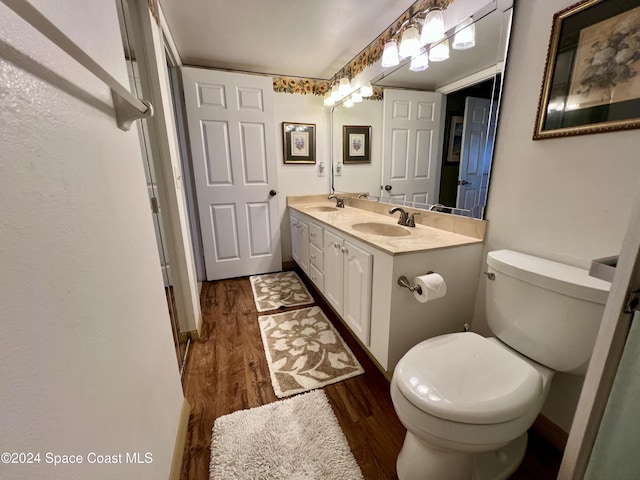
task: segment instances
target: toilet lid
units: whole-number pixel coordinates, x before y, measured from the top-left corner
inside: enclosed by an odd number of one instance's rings
[[[394,373],[399,390],[414,405],[430,415],[462,423],[481,424],[492,424],[508,421],[527,413],[539,400],[543,390],[542,379],[538,371],[521,358],[496,344],[472,332],[443,335],[424,341],[413,347],[398,363]]]

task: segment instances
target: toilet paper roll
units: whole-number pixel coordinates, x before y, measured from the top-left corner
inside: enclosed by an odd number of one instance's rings
[[[440,298],[446,295],[447,289],[445,281],[443,277],[436,273],[432,273],[415,277],[414,276],[412,284],[421,286],[421,293],[419,294],[417,290],[413,292],[414,297],[420,302],[423,303]]]

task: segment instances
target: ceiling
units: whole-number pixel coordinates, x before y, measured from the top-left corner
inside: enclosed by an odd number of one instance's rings
[[[183,63],[188,65],[311,78],[330,79],[412,5],[413,0],[188,0],[159,0],[172,36]]]

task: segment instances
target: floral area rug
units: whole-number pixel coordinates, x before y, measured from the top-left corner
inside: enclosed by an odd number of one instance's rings
[[[349,445],[329,402],[322,389],[288,399],[219,417],[213,424],[209,480],[364,480],[361,471],[350,449]]]
[[[318,306],[276,314],[260,316],[258,320],[275,394],[280,398],[332,384],[364,373],[363,369],[352,352]]]
[[[254,297],[258,312],[262,312],[285,307],[308,305],[313,303],[313,299],[301,280],[294,271],[288,271],[262,275],[251,276],[250,280]]]

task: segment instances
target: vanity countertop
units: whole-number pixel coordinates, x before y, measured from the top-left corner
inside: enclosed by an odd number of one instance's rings
[[[398,220],[399,212],[393,215],[380,213],[348,205],[343,208],[327,211],[318,210],[318,207],[335,207],[335,201],[328,201],[325,196],[307,196],[303,197],[288,197],[288,207],[338,230],[391,255],[397,255],[421,252],[430,250],[482,243],[482,237],[469,236],[417,223],[415,227],[400,227],[409,231],[407,236],[386,236],[359,231],[353,228],[354,223],[379,223],[399,227]],[[383,204],[377,204],[378,209],[382,205],[387,212],[394,205]],[[414,209],[402,207],[406,211],[414,212]],[[354,199],[345,198],[345,203]],[[431,212],[420,212],[427,214],[434,214]]]

